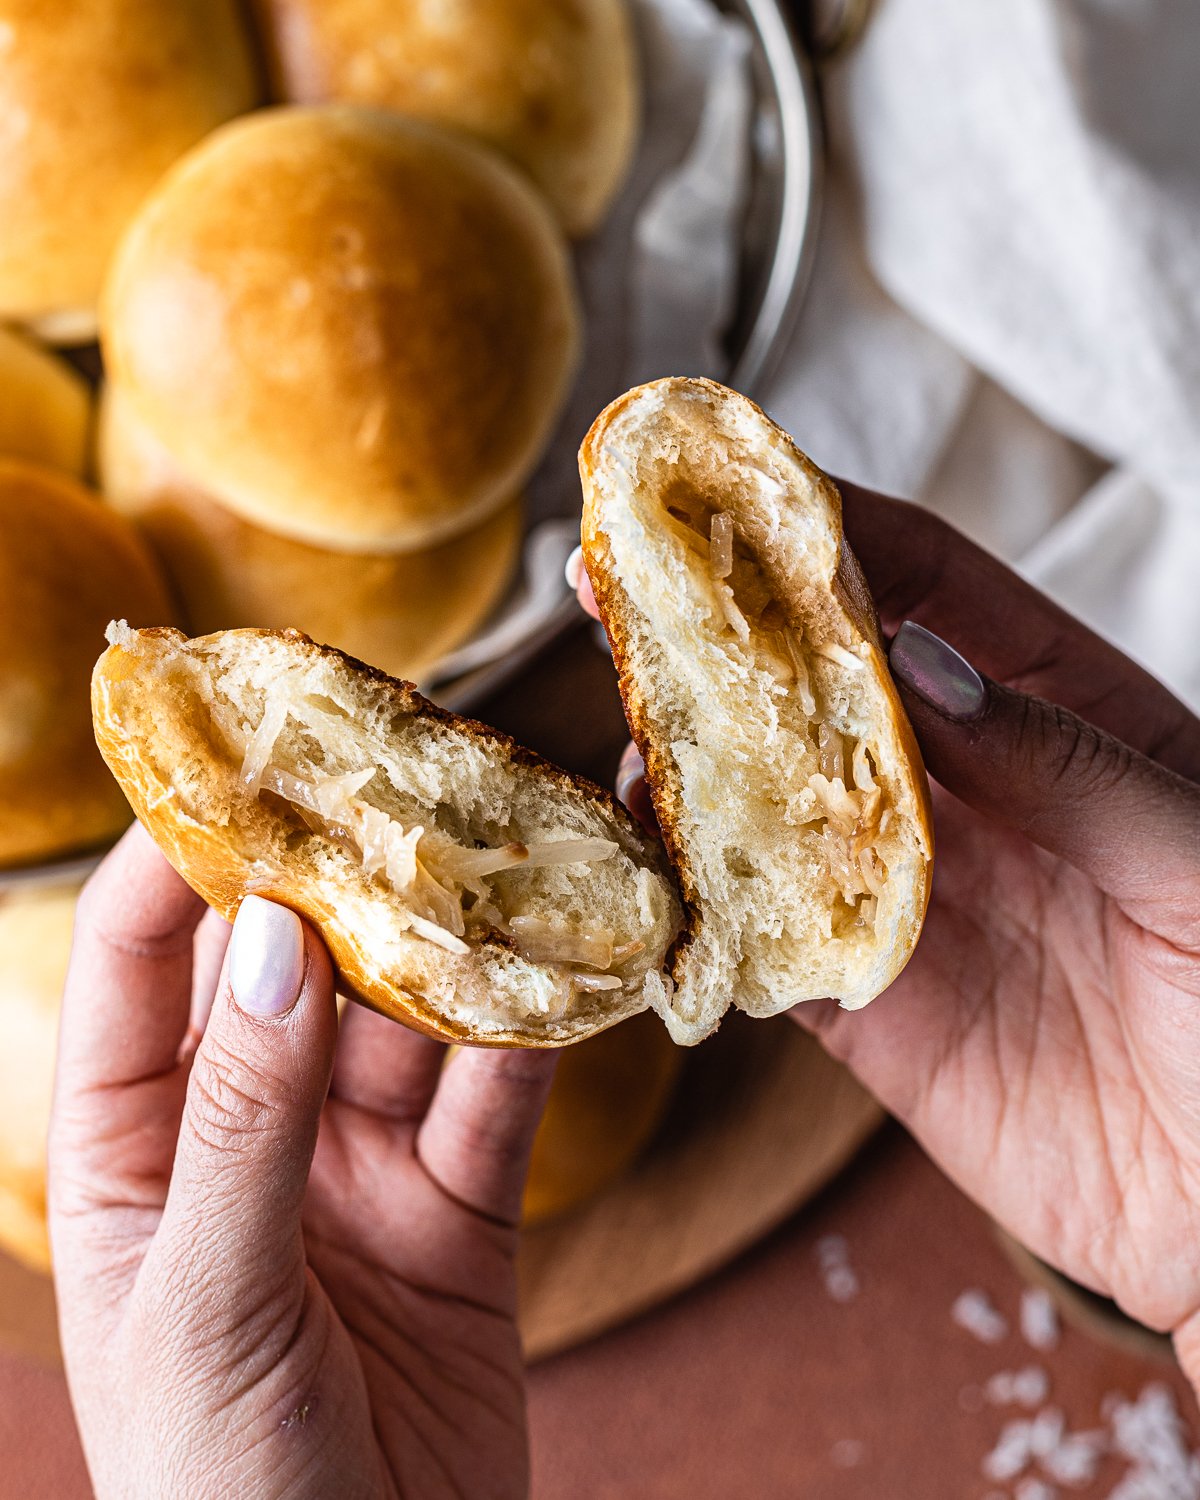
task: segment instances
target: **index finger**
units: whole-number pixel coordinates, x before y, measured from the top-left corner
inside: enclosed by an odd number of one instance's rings
[[[108,856],[81,894],[62,1007],[57,1086],[59,1097],[133,1085],[174,1071],[189,1020],[194,931],[206,906],[174,870],[141,826],[136,823]]]
[[[1019,691],[1057,703],[1190,780],[1200,779],[1200,722],[1163,684],[947,523],[915,504],[891,499],[841,481],[846,536],[863,569],[889,634],[910,618],[945,639],[987,675]]]

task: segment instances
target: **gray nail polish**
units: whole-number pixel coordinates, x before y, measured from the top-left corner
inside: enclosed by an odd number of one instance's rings
[[[892,643],[889,660],[894,675],[908,688],[942,716],[955,722],[968,723],[980,717],[987,704],[987,690],[984,681],[967,660],[938,636],[912,621],[905,621],[900,627]]]
[[[229,947],[228,975],[233,997],[238,1007],[252,1016],[279,1017],[290,1011],[298,1000],[304,976],[305,958],[303,930],[299,918],[289,909],[254,895],[245,897],[237,914]]]

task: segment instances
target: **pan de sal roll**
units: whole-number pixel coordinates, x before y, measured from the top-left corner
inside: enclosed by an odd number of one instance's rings
[[[95,846],[114,838],[129,821],[125,800],[95,750],[88,709],[88,677],[106,626],[116,611],[144,621],[175,617],[159,568],[131,524],[105,507],[93,493],[66,475],[21,462],[0,460],[0,866],[25,863]]]
[[[185,879],[228,920],[248,892],[281,901],[315,923],[339,969],[342,989],[387,1015],[442,1039],[489,1045],[551,1046],[576,1041],[643,1010],[663,996],[660,970],[679,925],[679,909],[661,850],[608,794],[548,764],[495,732],[439,710],[411,689],[295,632],[231,631],[191,641],[169,629],[136,631],[115,624],[93,677],[93,715],[99,747],[144,824]]]
[[[668,1025],[679,1041],[710,1031],[730,1002],[754,1016],[769,1016],[810,998],[837,997],[846,1008],[862,1007],[889,984],[914,950],[931,880],[932,842],[928,788],[920,755],[888,671],[872,602],[843,534],[839,491],[753,403],[708,380],[671,379],[632,390],[601,414],[582,446],[584,558],[620,676],[622,694],[666,845],[684,896],[687,930],[674,955]]]
[[[172,162],[221,122],[255,105],[259,90],[249,43],[235,0],[91,0],[70,6],[51,0],[0,0],[0,119],[6,126],[0,163],[0,318],[25,324],[51,343],[84,343],[95,336],[97,300],[106,265],[119,236],[149,190]]]
[[[636,139],[637,65],[627,0],[459,0],[453,5],[430,5],[423,0],[256,0],[274,83],[281,97],[304,103],[340,100],[386,107],[463,130],[484,139],[525,170],[547,196],[568,234],[582,235],[597,227],[627,171]]]
[[[546,1109],[535,1138],[523,1202],[523,1224],[532,1227],[564,1215],[582,1206],[626,1174],[640,1157],[662,1123],[675,1091],[684,1057],[654,1016],[646,1012],[564,1051],[558,1065]]]
[[[70,951],[78,891],[74,886],[0,894],[0,1247],[37,1271],[49,1271],[50,1257],[46,1221],[46,1141],[50,1116],[60,1004]]]
[[[88,462],[92,401],[89,385],[73,367],[17,333],[0,327],[0,456],[32,460],[82,477]]]
[[[103,345],[109,374],[138,417],[199,487],[250,522],[320,547],[377,553],[426,547],[479,523],[509,502],[537,463],[568,387],[577,356],[578,318],[566,245],[541,197],[493,152],[438,129],[380,111],[332,106],[264,111],[219,130],[171,171],[146,203],[116,256],[103,303]]]
[[[173,459],[144,428],[115,387],[108,386],[101,400],[99,459],[101,485],[112,505],[137,525],[161,561],[190,626],[198,634],[238,626],[281,628],[292,625],[369,662],[392,675],[418,679],[440,658],[470,637],[497,605],[517,564],[522,536],[522,503],[517,499],[468,532],[430,548],[399,554],[372,555],[332,552],[262,530],[222,507],[184,477]]]

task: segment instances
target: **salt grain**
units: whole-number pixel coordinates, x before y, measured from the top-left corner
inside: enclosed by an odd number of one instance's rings
[[[1042,1457],[1042,1467],[1049,1476],[1062,1484],[1072,1487],[1084,1487],[1094,1480],[1101,1460],[1108,1448],[1107,1434],[1103,1432],[1081,1432],[1065,1436],[1055,1449]]]
[[[1050,1380],[1045,1370],[1032,1365],[1015,1372],[1001,1371],[989,1378],[985,1388],[985,1394],[988,1402],[994,1405],[1016,1404],[1033,1410],[1044,1402],[1050,1391]]]
[[[1014,1500],[1057,1500],[1058,1492],[1053,1486],[1035,1478],[1027,1478],[1018,1483],[1014,1492]]]
[[[976,1288],[961,1293],[953,1305],[951,1315],[957,1325],[984,1343],[993,1344],[1001,1342],[1009,1332],[1007,1320],[999,1313],[985,1293]]]
[[[1054,1408],[1047,1408],[1037,1414],[1032,1424],[1030,1432],[1030,1448],[1033,1455],[1039,1458],[1044,1458],[1056,1450],[1063,1438],[1065,1430],[1065,1417],[1061,1410]]]
[[[1022,1336],[1031,1347],[1040,1351],[1050,1351],[1056,1349],[1060,1341],[1060,1326],[1057,1311],[1050,1295],[1044,1289],[1030,1288],[1023,1291],[1020,1307],[1020,1325]]]
[[[996,1445],[983,1461],[982,1470],[986,1478],[1001,1482],[1017,1477],[1028,1467],[1033,1455],[1031,1443],[1032,1423],[1024,1420],[1007,1423],[1002,1431]]]
[[[836,1442],[831,1450],[831,1459],[834,1465],[840,1468],[846,1469],[858,1467],[864,1462],[867,1456],[867,1449],[865,1444],[859,1440],[849,1439],[844,1439]]]
[[[826,1293],[834,1302],[847,1303],[855,1299],[861,1289],[859,1278],[849,1263],[849,1251],[847,1242],[843,1236],[831,1233],[818,1240],[815,1249]]]

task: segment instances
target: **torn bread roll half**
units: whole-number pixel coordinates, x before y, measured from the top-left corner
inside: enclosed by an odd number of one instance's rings
[[[583,551],[663,836],[684,897],[686,929],[670,960],[673,990],[664,1015],[676,1040],[689,1043],[713,1030],[730,1003],[754,1016],[770,1016],[808,999],[830,996],[858,1009],[888,987],[914,950],[926,909],[932,869],[932,835],[928,787],[918,748],[890,677],[869,592],[843,534],[838,490],[752,402],[706,379],[669,379],[632,390],[596,421],[580,452],[584,492]]]
[[[666,953],[680,929],[681,913],[661,850],[607,793],[560,770],[490,729],[441,711],[414,690],[296,632],[236,630],[191,640],[170,629],[135,630],[116,624],[93,676],[93,716],[99,747],[140,818],[185,880],[230,920],[247,892],[280,901],[314,922],[338,966],[344,988],[378,1011],[438,1038],[484,1045],[554,1046],[578,1040],[664,1001]]]

